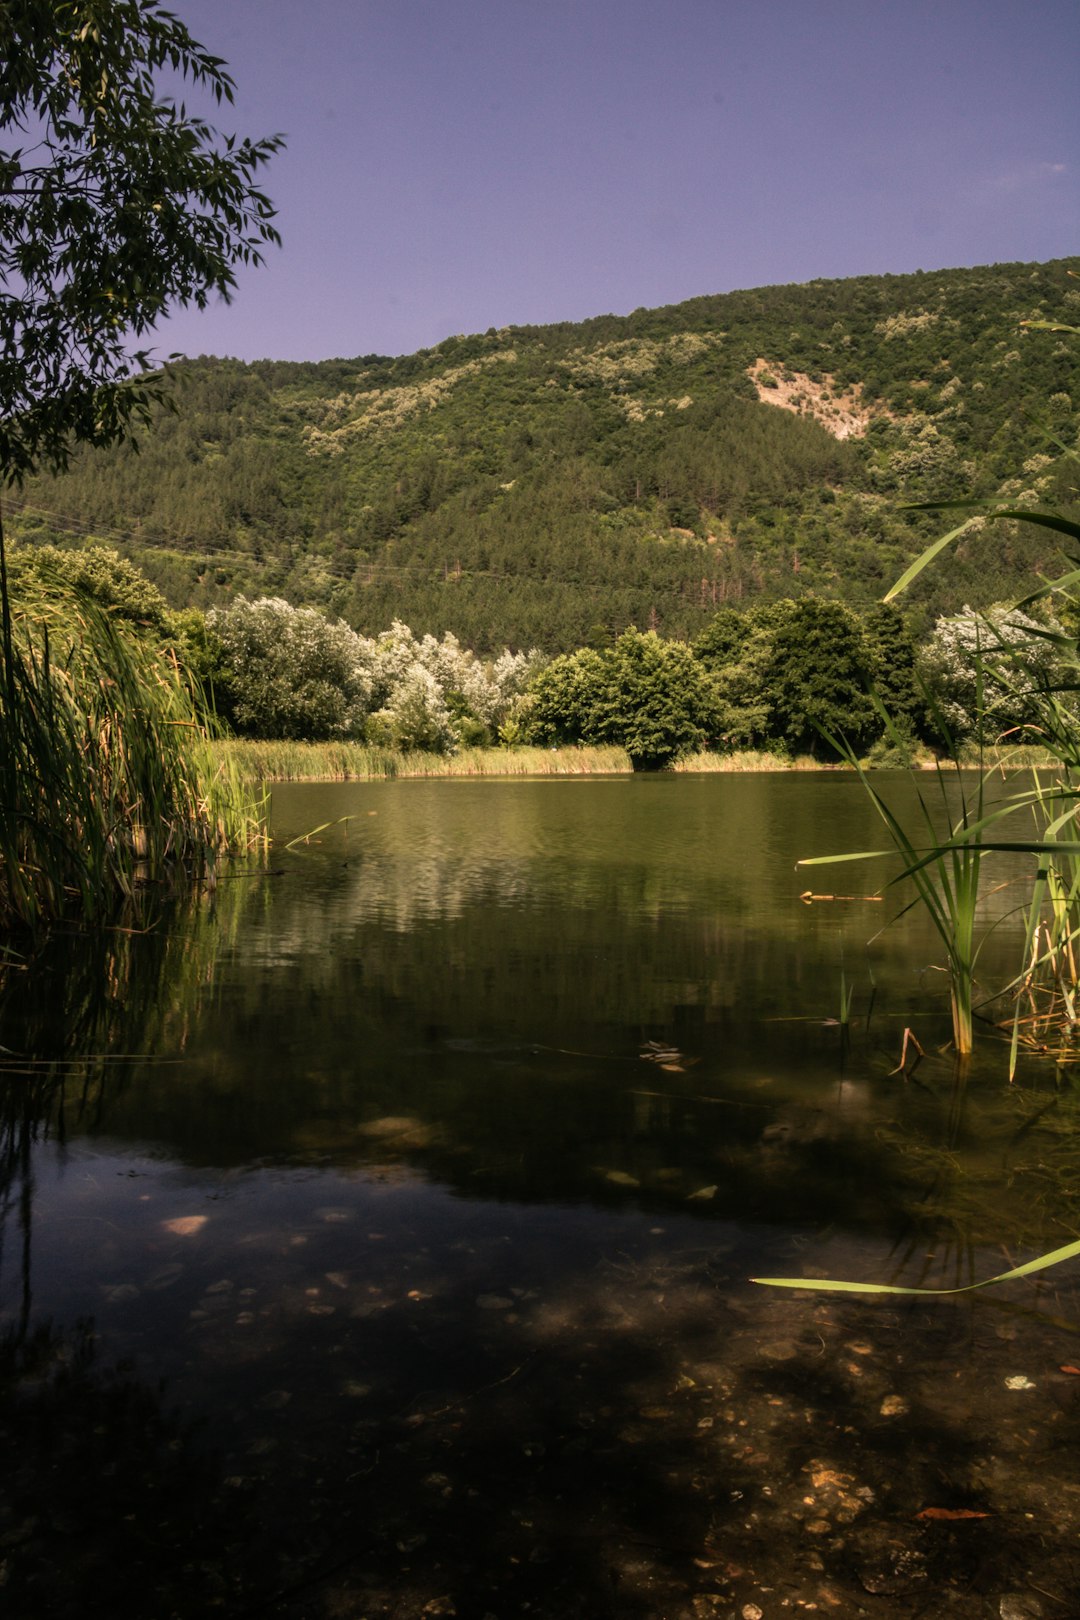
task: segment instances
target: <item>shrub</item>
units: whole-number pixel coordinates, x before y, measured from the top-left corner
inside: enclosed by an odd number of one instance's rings
[[[14,602],[0,670],[0,922],[34,929],[74,912],[84,922],[101,922],[122,902],[143,893],[148,876],[160,885],[171,873],[205,867],[221,848],[247,843],[258,836],[257,811],[231,775],[216,766],[183,669],[161,644],[132,632],[126,623],[62,577],[48,583],[42,576]]]
[[[222,711],[241,733],[252,737],[318,740],[349,736],[362,737],[373,686],[370,646],[341,620],[329,620],[314,608],[295,608],[280,598],[261,598],[251,603],[242,596],[226,610],[210,610],[206,624],[220,642],[222,665],[218,698]]]

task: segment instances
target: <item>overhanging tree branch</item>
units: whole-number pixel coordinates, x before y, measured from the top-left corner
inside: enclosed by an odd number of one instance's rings
[[[256,141],[219,134],[206,120],[166,97],[159,84],[162,73],[181,76],[220,104],[233,101],[234,84],[221,59],[207,52],[158,0],[0,0],[0,142],[29,142],[0,151],[0,482],[17,483],[41,466],[60,470],[77,444],[105,445],[132,437],[165,387],[165,379],[137,375],[149,358],[130,347],[174,307],[205,307],[211,296],[231,297],[238,266],[261,263],[264,249],[279,242],[271,200],[255,184],[255,176],[284,142],[279,135]]]

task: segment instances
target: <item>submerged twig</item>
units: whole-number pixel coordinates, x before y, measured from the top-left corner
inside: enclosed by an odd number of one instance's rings
[[[889,1072],[889,1078],[902,1071],[907,1079],[925,1056],[925,1052],[911,1028],[905,1027],[903,1038],[900,1062],[893,1070]],[[909,1045],[914,1045],[918,1055],[910,1069],[908,1067],[908,1051]]]

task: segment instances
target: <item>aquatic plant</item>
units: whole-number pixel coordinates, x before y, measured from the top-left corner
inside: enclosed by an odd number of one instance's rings
[[[900,855],[904,867],[891,881],[893,885],[910,880],[916,895],[903,907],[901,913],[921,902],[945,948],[950,984],[950,1000],[954,1043],[959,1056],[969,1056],[973,1042],[973,995],[978,948],[975,931],[986,812],[985,801],[988,772],[978,772],[974,794],[969,792],[962,774],[935,764],[936,803],[923,789],[919,773],[911,771],[919,810],[919,825],[912,830],[900,819],[853,751],[841,737],[828,738],[830,745],[852,766],[889,833],[892,848],[816,857],[799,862],[800,867]],[[879,709],[888,735],[901,740],[884,708]],[[951,831],[943,841],[940,830],[944,819]]]
[[[1080,1255],[1080,1240],[1076,1240],[1011,1269],[986,1279],[952,1287],[930,1287],[803,1277],[773,1277],[751,1278],[750,1281],[766,1286],[864,1294],[882,1294],[928,1296],[953,1295],[970,1292],[1033,1274],[1076,1257]]]
[[[974,619],[969,651],[972,690],[969,708],[973,734],[980,745],[993,731],[993,716],[1008,712],[1014,718],[1006,737],[1043,746],[1052,766],[1053,782],[1002,796],[1001,801],[987,811],[986,794],[990,774],[1001,767],[978,760],[974,795],[968,795],[960,772],[954,778],[962,812],[944,839],[938,836],[923,793],[917,793],[927,841],[921,847],[889,808],[846,745],[840,744],[886,824],[895,850],[905,859],[903,878],[909,879],[946,948],[950,979],[954,1040],[958,1054],[966,1056],[972,1048],[972,996],[977,949],[974,934],[983,853],[991,849],[1029,855],[1037,863],[1020,972],[1006,989],[1016,996],[1009,1075],[1015,1072],[1024,1001],[1034,1002],[1037,984],[1051,986],[1050,1001],[1071,1035],[1075,1028],[1078,989],[1076,941],[1080,938],[1080,842],[1072,838],[1080,796],[1075,774],[1080,765],[1080,717],[1075,696],[1080,689],[1080,658],[1075,637],[1065,634],[1058,623],[1041,626],[1023,611],[1053,599],[1063,620],[1075,623],[1080,615],[1080,567],[1074,566],[1057,578],[1043,582],[1010,611]],[[884,598],[890,603],[937,557],[975,525],[994,519],[1029,524],[1079,544],[1080,524],[1054,511],[1020,508],[990,501],[965,500],[921,504],[916,511],[962,510],[969,514],[918,556]],[[1035,834],[1013,839],[1000,837],[1001,823],[1018,812],[1035,814]],[[955,761],[958,753],[949,717],[928,693],[934,725]],[[1055,323],[1027,322],[1028,327],[1080,336],[1080,329]],[[1080,452],[1055,440],[1066,457],[1080,462]],[[857,859],[884,853],[876,850],[838,858]],[[1039,643],[1045,644],[1046,657],[1032,656]],[[939,763],[936,777],[946,799]]]

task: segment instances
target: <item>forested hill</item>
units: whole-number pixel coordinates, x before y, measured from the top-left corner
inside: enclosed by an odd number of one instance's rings
[[[555,652],[636,624],[673,635],[694,634],[718,605],[767,596],[832,595],[859,607],[880,596],[922,545],[946,526],[941,518],[904,513],[903,502],[973,494],[1072,504],[1077,466],[1062,452],[1076,440],[1080,344],[1067,336],[1022,328],[1026,320],[1080,321],[1080,260],[773,286],[573,324],[495,329],[403,357],[296,363],[202,359],[185,365],[176,386],[177,413],[162,413],[139,452],[85,452],[64,477],[30,482],[8,509],[13,528],[26,539],[107,539],[141,565],[177,607],[266,593],[325,607],[369,634],[401,617],[418,632],[451,630],[476,649],[534,644]],[[1000,525],[968,539],[949,568],[927,571],[916,598],[926,613],[1005,598],[1029,582],[1031,566],[1051,557],[1044,532]]]

